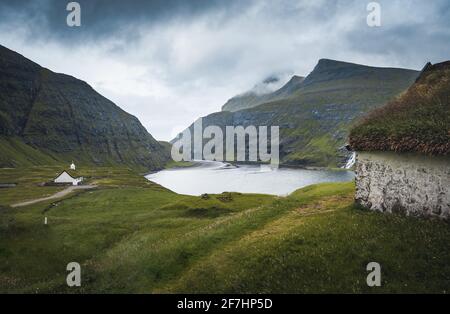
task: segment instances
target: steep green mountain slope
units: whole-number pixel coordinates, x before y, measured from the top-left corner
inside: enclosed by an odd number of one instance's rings
[[[252,108],[231,112],[225,111],[214,113],[203,118],[203,128],[212,125],[219,125],[224,131],[224,126],[234,126],[241,125],[245,127],[251,125],[280,126],[280,157],[282,164],[297,166],[342,166],[348,157],[348,153],[342,147],[346,141],[350,127],[356,119],[372,109],[382,105],[390,99],[402,92],[412,84],[418,75],[417,71],[404,69],[372,67],[325,59],[321,59],[311,73],[294,88],[287,88],[289,83],[279,90],[284,92],[281,98]]]
[[[7,167],[27,166],[40,165],[52,165],[63,161],[54,156],[45,153],[31,146],[24,143],[22,139],[18,137],[0,136],[0,168]]]
[[[436,155],[450,155],[450,61],[434,64],[428,63],[415,83],[403,94],[386,105],[373,111],[365,117],[350,131],[350,144],[353,149],[375,151],[373,150],[408,152],[412,151]]]
[[[150,169],[161,168],[168,157],[167,150],[152,137],[135,117],[127,113],[98,93],[86,83],[70,76],[53,72],[0,45],[0,123],[1,149],[9,148],[9,159],[2,157],[0,166],[16,166],[31,163],[48,163],[47,159],[74,160],[81,162],[100,164],[125,164]],[[26,157],[25,149],[38,149],[48,158],[39,158],[39,153],[35,158],[24,163]],[[16,146],[10,145],[13,137]]]

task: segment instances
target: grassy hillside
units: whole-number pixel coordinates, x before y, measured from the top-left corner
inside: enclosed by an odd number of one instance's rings
[[[233,193],[198,197],[178,195],[146,180],[125,168],[103,168],[86,170],[89,181],[99,184],[99,189],[74,194],[56,203],[42,203],[14,209],[7,206],[12,200],[8,196],[14,189],[0,189],[0,279],[0,292],[144,292],[420,292],[448,292],[450,287],[450,274],[448,241],[450,230],[447,223],[370,212],[359,209],[353,203],[354,183],[315,185],[300,190],[287,197]],[[68,288],[65,283],[66,264],[77,260],[82,266],[82,288]],[[378,261],[382,266],[382,288],[369,288],[365,283],[367,262]],[[31,169],[2,169],[0,173],[0,181],[9,176],[20,177],[25,185]],[[35,182],[52,175],[54,167],[31,168]],[[49,225],[42,224],[44,216],[48,217]],[[24,191],[22,198],[29,198]]]
[[[353,149],[358,150],[369,150],[400,151],[407,152],[412,151],[438,155],[448,155],[450,151],[450,61],[433,65],[429,64],[423,71],[417,81],[402,95],[386,105],[371,112],[351,131],[350,142]]]
[[[227,125],[236,126],[241,125],[245,127],[249,125],[262,126],[280,126],[280,155],[282,164],[296,166],[327,166],[334,167],[344,165],[349,154],[342,146],[346,143],[349,131],[356,119],[373,109],[379,107],[409,87],[414,81],[418,75],[417,71],[402,69],[372,67],[331,60],[322,59],[307,77],[292,89],[287,84],[274,94],[283,90],[282,97],[248,109],[232,112],[224,111],[211,114],[203,118],[203,126],[218,125],[224,130]]]
[[[12,152],[15,162],[1,159],[0,167],[9,166],[13,163],[25,166],[30,164],[29,157],[24,150],[26,145],[66,162],[74,161],[100,165],[129,165],[146,169],[161,169],[169,157],[168,151],[149,134],[136,117],[132,116],[98,93],[86,83],[68,75],[55,73],[0,45],[0,136],[13,138],[14,142],[23,147]],[[32,163],[48,164],[49,158],[38,152]],[[0,149],[9,149],[11,145],[1,140]],[[18,144],[20,140],[24,144]]]
[[[56,164],[58,160],[56,157],[46,154],[39,150],[31,146],[24,143],[20,138],[14,137],[0,136],[0,148],[1,152],[0,157],[0,167],[15,167],[22,166],[26,167],[36,165],[45,164],[47,165]]]

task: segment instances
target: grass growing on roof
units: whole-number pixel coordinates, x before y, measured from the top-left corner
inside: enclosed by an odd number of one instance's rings
[[[450,151],[450,61],[442,63],[431,66],[420,76],[417,82],[402,95],[385,106],[373,111],[351,130],[350,137],[350,144],[354,150],[373,150],[407,152],[412,151],[437,155],[448,155]]]

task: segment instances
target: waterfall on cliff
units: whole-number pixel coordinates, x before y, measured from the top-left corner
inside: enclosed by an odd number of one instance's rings
[[[356,158],[356,152],[352,152],[351,156],[348,159],[344,167],[342,168],[349,169],[355,164]]]

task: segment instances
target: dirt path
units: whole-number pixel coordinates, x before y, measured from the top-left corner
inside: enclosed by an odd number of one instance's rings
[[[91,189],[96,187],[96,185],[82,185],[80,186],[71,186],[50,196],[42,198],[27,201],[11,205],[11,207],[20,207],[25,206],[44,201],[61,198],[76,190]]]

